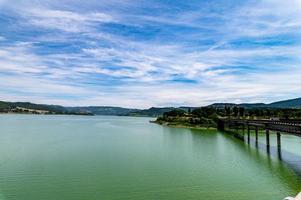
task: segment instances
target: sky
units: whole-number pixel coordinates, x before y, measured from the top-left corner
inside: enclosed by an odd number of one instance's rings
[[[279,100],[301,97],[301,0],[185,0],[29,0],[0,0],[0,100],[11,101],[28,101],[36,103],[57,104],[68,106],[104,105],[141,108],[171,106],[202,106],[217,102],[229,102],[240,103],[263,102],[267,103]]]

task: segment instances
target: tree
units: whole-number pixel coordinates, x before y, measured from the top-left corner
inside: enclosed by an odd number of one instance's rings
[[[185,115],[186,113],[184,110],[180,109],[174,109],[174,110],[167,112],[166,111],[163,115],[163,117],[180,117]]]
[[[227,106],[225,108],[225,115],[229,117],[231,114],[231,108]]]
[[[237,106],[236,105],[233,109],[234,117],[237,117],[239,113],[239,110]]]
[[[203,107],[195,109],[192,112],[192,114],[198,117],[203,117],[207,118],[212,115],[216,113],[216,112],[215,108],[211,107]]]
[[[240,117],[244,117],[245,113],[245,108],[243,107],[239,107],[239,115]]]

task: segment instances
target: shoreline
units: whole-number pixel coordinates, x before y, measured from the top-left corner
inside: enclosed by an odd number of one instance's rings
[[[89,114],[76,114],[60,113],[42,113],[44,114],[40,113],[26,113],[10,112],[0,112],[0,115],[32,115],[43,116],[58,115],[65,115],[80,116],[96,116],[92,114],[91,115]]]
[[[184,128],[188,129],[203,130],[215,130],[216,132],[217,128],[212,127],[198,126],[187,125],[179,124],[173,124],[168,122],[164,122],[150,121],[150,123],[158,124],[158,125],[170,127],[175,128]]]

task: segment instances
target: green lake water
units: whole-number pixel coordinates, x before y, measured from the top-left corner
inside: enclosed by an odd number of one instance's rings
[[[278,158],[228,135],[214,131],[204,131],[176,128],[171,128],[149,123],[150,118],[119,117],[103,116],[50,116],[28,115],[0,115],[0,200],[126,200],[203,200],[207,199],[222,200],[281,200],[288,195],[293,195],[299,192],[301,188],[301,180],[292,166],[293,162],[288,164]],[[301,152],[300,138],[286,135],[283,139],[283,147],[285,151],[292,153]]]

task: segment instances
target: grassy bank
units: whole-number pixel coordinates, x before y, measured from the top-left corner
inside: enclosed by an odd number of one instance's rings
[[[155,123],[161,125],[176,128],[185,128],[201,130],[217,130],[217,128],[216,127],[208,126],[208,124],[197,124],[199,125],[188,123],[190,122],[184,122],[176,121],[170,122],[159,120],[155,120],[157,121],[150,121],[151,123]]]

